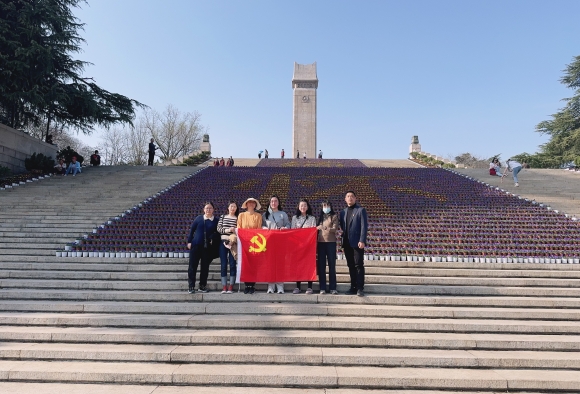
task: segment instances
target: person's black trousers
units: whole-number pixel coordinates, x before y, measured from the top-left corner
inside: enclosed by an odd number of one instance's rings
[[[207,284],[207,280],[209,272],[209,267],[212,260],[210,256],[210,250],[202,247],[204,245],[192,245],[190,252],[189,258],[188,279],[189,287],[191,288],[195,287],[196,278],[198,265],[201,259],[200,276],[199,285],[204,288]]]
[[[351,283],[351,289],[356,290],[364,290],[365,271],[364,266],[364,249],[356,248],[352,248],[349,243],[342,246],[343,247],[349,271]]]
[[[148,162],[148,166],[153,166],[153,164],[155,153],[149,153]]]
[[[337,289],[336,268],[336,260],[337,256],[336,249],[336,242],[317,242],[317,271],[319,278],[320,290],[328,290],[332,291]],[[329,275],[329,289],[326,288],[326,269],[327,261],[328,259]]]

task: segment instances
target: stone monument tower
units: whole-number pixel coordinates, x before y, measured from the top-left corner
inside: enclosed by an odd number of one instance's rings
[[[409,150],[409,153],[416,152],[421,152],[421,146],[419,142],[418,136],[414,136],[413,135],[412,140]]]
[[[308,159],[316,158],[316,115],[316,95],[318,84],[316,63],[304,65],[294,63],[294,73],[292,81],[292,85],[294,93],[293,102],[293,148],[292,157],[296,157],[297,151],[300,151],[300,158],[303,158],[305,152]]]

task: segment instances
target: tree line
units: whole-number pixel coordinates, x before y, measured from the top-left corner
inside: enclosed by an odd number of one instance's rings
[[[163,160],[168,160],[197,151],[205,129],[200,122],[200,114],[196,112],[183,112],[170,105],[162,112],[158,112],[135,100],[118,93],[111,92],[98,85],[94,79],[82,75],[89,62],[74,59],[73,55],[81,51],[81,46],[85,41],[80,34],[85,26],[73,14],[72,10],[88,3],[83,0],[20,0],[16,1],[0,1],[0,122],[13,128],[23,130],[43,140],[50,134],[53,140],[61,149],[69,145],[86,158],[98,148],[104,159],[103,164],[145,164],[149,140],[153,137],[159,149],[158,156]],[[87,146],[76,136],[79,132],[90,135],[96,128],[104,129],[102,146]]]

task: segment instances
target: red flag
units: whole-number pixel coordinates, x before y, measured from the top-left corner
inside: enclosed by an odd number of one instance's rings
[[[237,277],[239,282],[270,282],[312,281],[316,279],[316,254],[317,228],[306,228],[304,229],[272,230],[262,229],[238,229],[238,269]]]

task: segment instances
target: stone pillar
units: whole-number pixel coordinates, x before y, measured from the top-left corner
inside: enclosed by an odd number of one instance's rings
[[[317,157],[316,134],[316,95],[318,84],[316,62],[312,64],[304,65],[294,63],[294,73],[292,81],[292,85],[294,93],[293,98],[293,149],[290,157],[295,158],[298,150],[302,159],[305,154],[310,159]]]
[[[421,146],[419,142],[418,136],[414,136],[413,135],[412,140],[409,150],[409,153],[416,152],[422,153],[421,152]]]

